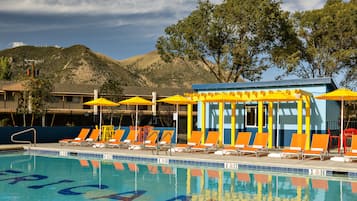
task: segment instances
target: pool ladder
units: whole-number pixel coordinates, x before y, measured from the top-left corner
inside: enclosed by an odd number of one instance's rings
[[[36,146],[37,133],[35,128],[30,128],[28,129],[14,133],[11,136],[11,141],[15,143],[27,143],[31,145],[29,146],[32,146],[32,142],[30,141],[15,140],[14,137],[21,134],[27,133],[31,131],[33,131],[33,145]]]

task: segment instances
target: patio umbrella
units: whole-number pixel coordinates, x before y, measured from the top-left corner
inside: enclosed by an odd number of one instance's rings
[[[119,106],[119,104],[111,101],[105,98],[96,98],[98,99],[94,99],[94,100],[83,103],[84,105],[95,106],[95,105],[98,106]],[[101,137],[101,131],[102,115],[102,108],[100,108],[100,115],[99,128],[100,132],[99,137]]]
[[[119,104],[128,105],[134,105],[136,106],[136,110],[135,125],[135,139],[137,139],[137,135],[138,119],[138,106],[141,105],[152,105],[154,104],[150,101],[140,97],[136,96],[125,100],[120,101]]]
[[[343,123],[344,105],[344,101],[348,101],[357,100],[357,92],[355,92],[349,89],[345,88],[339,88],[341,89],[337,89],[331,92],[316,96],[315,98],[320,99],[328,100],[341,101],[341,113],[340,128],[341,148],[340,146],[341,152],[342,154],[343,152]]]
[[[175,143],[177,143],[178,131],[178,127],[179,117],[178,113],[179,105],[195,104],[196,102],[185,97],[180,95],[175,95],[173,96],[172,96],[158,100],[157,102],[164,102],[169,104],[173,104],[176,105],[176,111],[177,115],[176,124],[176,134]]]

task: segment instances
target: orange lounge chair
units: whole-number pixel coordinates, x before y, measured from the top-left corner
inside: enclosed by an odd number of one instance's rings
[[[217,146],[219,137],[219,132],[217,131],[209,131],[207,137],[207,138],[204,144],[200,144],[190,147],[189,151],[204,151],[206,152],[213,151],[217,150]]]
[[[174,130],[164,130],[161,137],[160,141],[158,143],[150,144],[145,144],[144,149],[151,150],[152,150],[153,155],[155,150],[157,155],[160,150],[163,151],[170,151],[170,155],[171,153],[172,144],[171,144],[173,133],[174,135]]]
[[[253,145],[248,147],[244,147],[240,149],[239,150],[240,155],[247,153],[252,153],[256,155],[258,157],[260,153],[266,153],[268,152],[267,147],[268,137],[268,133],[256,133],[256,135],[254,139]]]
[[[229,154],[234,153],[238,154],[240,149],[245,148],[243,147],[248,147],[250,140],[251,136],[251,132],[238,132],[237,138],[234,146],[225,146],[222,151],[223,154]]]
[[[68,144],[69,143],[75,140],[84,140],[87,136],[89,134],[90,130],[89,128],[82,128],[80,131],[80,132],[76,138],[72,139],[63,139],[59,141],[60,145]]]
[[[100,131],[99,129],[93,129],[91,132],[89,137],[85,139],[80,140],[76,140],[76,139],[72,141],[71,141],[70,145],[90,145],[97,141],[99,137]]]
[[[187,144],[176,144],[175,149],[177,151],[184,151],[189,149],[193,146],[199,145],[200,144],[203,133],[200,131],[192,131],[192,135],[190,139],[189,138]]]
[[[344,157],[352,160],[357,158],[357,135],[352,135],[351,147],[350,151],[347,151],[344,155]]]
[[[299,160],[305,148],[306,136],[305,134],[298,134],[294,133],[291,140],[290,147],[285,149],[281,150],[282,157],[287,157],[292,155],[295,156],[296,156]]]
[[[109,140],[105,141],[103,140],[99,142],[95,143],[95,147],[107,147],[109,142],[110,143],[120,142],[121,139],[125,132],[125,130],[119,129],[117,129],[114,133],[114,134]]]
[[[124,141],[122,141],[108,142],[107,145],[109,147],[117,147],[121,148],[124,147],[128,147],[130,144],[135,142],[135,130],[130,130],[128,134],[128,135]]]
[[[156,130],[150,130],[147,136],[146,135],[146,139],[142,142],[134,142],[129,145],[129,149],[139,149],[143,148],[147,145],[153,145],[157,143],[157,141],[158,135],[160,131]]]
[[[329,136],[328,134],[314,134],[312,138],[311,146],[310,150],[307,150],[303,151],[302,155],[302,159],[305,159],[307,155],[308,156],[319,156],[321,160],[324,160],[324,157],[328,154],[327,149],[328,148]]]

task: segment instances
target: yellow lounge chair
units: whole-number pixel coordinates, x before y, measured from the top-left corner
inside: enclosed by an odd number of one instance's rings
[[[190,149],[190,147],[195,146],[200,144],[203,133],[200,131],[192,131],[192,135],[190,140],[189,138],[187,144],[178,144],[175,146],[175,150],[178,151],[182,151]]]
[[[308,156],[316,156],[320,157],[321,160],[324,160],[324,158],[328,153],[327,151],[329,139],[329,135],[327,134],[314,134],[312,138],[311,146],[310,150],[307,150],[303,151],[302,155],[302,159],[305,159],[307,155]]]
[[[344,155],[344,157],[352,160],[357,158],[357,135],[352,135],[351,147],[350,151],[347,151]]]
[[[287,157],[292,155],[295,156],[296,156],[299,160],[305,148],[306,136],[305,134],[298,134],[294,133],[291,140],[290,147],[285,149],[281,150],[282,157]]]
[[[217,150],[217,146],[219,137],[219,132],[217,131],[209,131],[207,137],[207,138],[204,144],[201,144],[195,145],[189,148],[189,151],[204,151],[206,152],[213,151]]]
[[[258,157],[260,153],[266,153],[268,152],[267,147],[268,137],[268,133],[256,133],[256,135],[254,139],[253,145],[248,147],[244,147],[240,149],[239,150],[240,155],[247,153],[252,153],[256,155]]]
[[[80,131],[80,132],[76,138],[72,139],[65,139],[59,140],[60,145],[68,144],[69,143],[75,140],[84,140],[87,136],[89,134],[90,130],[89,128],[82,128]]]
[[[234,153],[238,154],[240,149],[245,148],[243,147],[248,147],[250,140],[251,136],[251,132],[238,132],[238,135],[234,146],[225,146],[222,151],[223,154],[227,154]]]
[[[99,129],[93,129],[90,134],[88,138],[79,140],[76,140],[76,139],[70,142],[72,143],[69,144],[74,145],[90,145],[97,141],[99,137],[100,131]]]

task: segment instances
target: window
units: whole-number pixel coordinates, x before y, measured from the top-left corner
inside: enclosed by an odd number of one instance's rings
[[[256,105],[249,105],[245,106],[245,126],[248,127],[257,127],[258,125],[258,106]],[[263,127],[265,127],[266,123],[266,119],[265,114],[266,116],[266,108],[267,107],[263,106]]]

